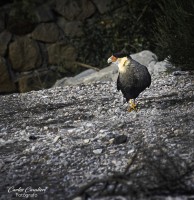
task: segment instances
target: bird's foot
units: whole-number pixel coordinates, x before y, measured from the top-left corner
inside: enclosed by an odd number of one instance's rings
[[[136,104],[132,102],[131,101],[130,107],[129,105],[128,112],[134,111],[133,110],[137,112],[138,110],[137,104]]]

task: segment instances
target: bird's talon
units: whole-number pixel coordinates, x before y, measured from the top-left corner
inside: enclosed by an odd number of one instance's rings
[[[128,108],[128,112],[134,111],[133,110],[137,112],[139,109],[136,107],[130,107]]]
[[[128,112],[131,112],[133,110],[130,106],[130,108],[128,108]]]

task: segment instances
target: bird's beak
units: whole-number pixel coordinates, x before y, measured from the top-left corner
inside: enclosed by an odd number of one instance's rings
[[[112,61],[111,57],[109,58],[108,58],[107,62],[110,63],[112,63]]]
[[[108,58],[107,62],[110,63],[114,62],[118,59],[114,56],[110,56],[112,57]]]

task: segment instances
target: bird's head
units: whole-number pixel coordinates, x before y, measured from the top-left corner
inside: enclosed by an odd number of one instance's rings
[[[122,52],[115,53],[114,52],[110,58],[108,58],[107,62],[110,63],[115,63],[116,61],[116,63],[122,60],[122,58],[130,58],[130,57],[129,53],[125,51],[120,51]]]
[[[123,52],[115,53],[109,58],[108,58],[107,62],[109,63],[113,63],[117,64],[120,72],[124,72],[126,71],[126,67],[130,62],[130,58],[131,58],[128,52],[122,51]]]

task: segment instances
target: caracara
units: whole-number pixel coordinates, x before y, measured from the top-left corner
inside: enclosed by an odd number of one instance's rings
[[[117,90],[121,90],[122,93],[127,102],[129,102],[129,106],[128,110],[129,112],[133,110],[137,111],[137,105],[135,104],[135,100],[141,92],[145,90],[146,88],[150,86],[151,82],[151,78],[150,73],[149,73],[147,68],[131,58],[129,54],[125,52],[121,52],[119,53],[115,53],[108,59],[108,63],[110,63],[114,62],[118,65],[118,69],[119,73],[117,80]]]

